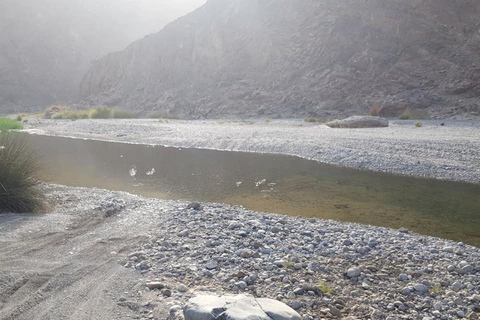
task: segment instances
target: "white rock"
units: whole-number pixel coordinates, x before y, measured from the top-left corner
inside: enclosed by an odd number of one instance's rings
[[[218,319],[241,320],[255,319],[256,320],[300,320],[300,316],[296,311],[284,304],[276,300],[250,297],[245,295],[239,295],[237,296],[198,296],[189,300],[183,309],[185,320],[211,320]]]

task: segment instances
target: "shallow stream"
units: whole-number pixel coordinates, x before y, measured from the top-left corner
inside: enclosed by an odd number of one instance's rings
[[[33,135],[27,135],[30,142],[42,155],[49,172],[52,182],[69,186],[94,187],[123,191],[150,197],[226,203],[240,205],[252,210],[361,223],[395,228],[404,227],[419,233],[461,241],[480,247],[480,185],[400,176],[333,166],[291,156],[281,155],[174,148],[95,141]]]

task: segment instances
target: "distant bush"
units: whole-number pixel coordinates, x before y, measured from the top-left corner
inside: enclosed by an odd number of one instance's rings
[[[137,118],[139,115],[131,111],[125,110],[111,109],[107,107],[96,107],[98,108],[87,110],[67,110],[60,112],[55,113],[51,115],[51,119],[57,119],[55,120],[64,119],[76,120],[81,119],[90,119],[88,118],[97,119],[108,119],[112,118],[121,119],[128,119]]]
[[[416,122],[415,125],[417,127],[422,127],[423,125],[423,123],[421,122]]]
[[[95,119],[107,119],[112,118],[112,111],[110,108],[106,107],[98,107],[90,111],[90,118]]]
[[[0,212],[13,212],[20,213],[37,211],[43,207],[43,195],[38,186],[42,171],[39,161],[38,155],[28,147],[26,138],[18,135],[16,136],[10,133],[0,133]]]
[[[113,109],[111,113],[112,118],[119,119],[129,119],[138,118],[138,114],[132,111],[127,110],[123,110]]]
[[[411,109],[409,108],[405,110],[399,117],[400,120],[407,120],[412,118],[413,117],[413,113]]]
[[[89,117],[89,111],[87,110],[73,110],[69,111],[66,111],[54,114],[51,118],[56,120],[63,119],[77,120],[78,119],[88,119]]]
[[[51,119],[53,116],[55,114],[67,111],[70,108],[67,106],[51,106],[47,108],[44,113],[44,118],[47,119]]]
[[[9,130],[22,129],[23,127],[20,122],[11,119],[5,118],[0,118],[0,131],[5,131]]]
[[[425,119],[427,118],[427,114],[425,111],[421,111],[419,110],[415,111],[410,108],[407,108],[399,117],[400,120],[419,119]]]
[[[148,116],[148,118],[155,119],[179,119],[181,118],[177,115],[174,115],[169,113],[161,112],[153,112],[155,113],[150,113]]]
[[[312,123],[316,122],[323,123],[325,122],[325,119],[323,118],[312,117],[308,117],[303,120],[306,122]]]
[[[21,115],[17,115],[16,119],[15,120],[19,122],[21,122],[23,118],[22,117]]]
[[[379,107],[374,107],[370,110],[369,115],[372,116],[379,116],[380,114],[381,108]]]

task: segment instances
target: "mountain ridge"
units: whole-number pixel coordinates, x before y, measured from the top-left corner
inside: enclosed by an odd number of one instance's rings
[[[210,0],[204,6],[166,26],[162,31],[135,42],[126,49],[96,61],[83,80],[81,86],[81,97],[84,104],[95,105],[102,104],[139,110],[143,112],[161,111],[178,114],[188,118],[196,118],[230,116],[329,115],[367,112],[373,107],[403,106],[427,112],[433,117],[480,118],[480,108],[476,98],[480,95],[480,25],[477,20],[480,10],[480,3],[464,0],[452,2],[445,0],[371,0],[365,1],[301,0]]]

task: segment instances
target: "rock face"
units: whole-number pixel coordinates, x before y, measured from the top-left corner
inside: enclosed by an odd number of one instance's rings
[[[300,317],[298,313],[286,305],[276,300],[256,298],[242,295],[236,296],[200,296],[190,299],[183,309],[185,320],[299,320]]]
[[[342,120],[337,120],[329,122],[326,125],[332,128],[365,128],[384,127],[388,127],[390,123],[386,119],[378,117],[372,116],[352,116]]]
[[[209,0],[205,6],[165,27],[162,31],[134,43],[123,51],[112,54],[96,62],[82,82],[81,95],[85,103],[95,105],[102,104],[141,110],[145,112],[159,110],[189,117],[207,117],[237,115],[260,115],[271,116],[283,114],[308,115],[327,115],[363,113],[376,106],[386,111],[397,105],[395,113],[406,107],[429,112],[432,116],[452,116],[479,117],[480,75],[480,37],[478,21],[480,2],[468,0],[379,0],[357,1],[314,0]]]
[[[0,114],[16,111],[25,111],[29,107],[43,108],[47,104],[68,103],[78,98],[79,84],[93,61],[109,53],[123,49],[132,42],[161,29],[165,24],[203,4],[206,0],[165,0],[159,6],[156,0],[74,0],[70,1],[56,0],[1,0],[0,8]]]

